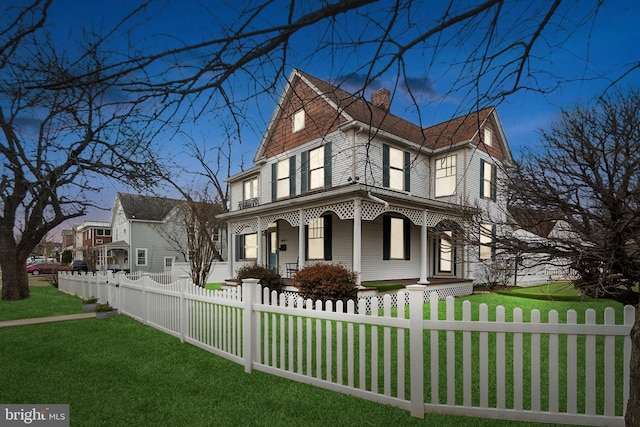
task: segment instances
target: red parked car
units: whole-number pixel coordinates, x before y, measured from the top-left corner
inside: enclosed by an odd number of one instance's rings
[[[31,264],[26,267],[27,273],[34,275],[45,274],[53,274],[59,271],[63,271],[68,270],[68,266],[62,264],[54,263],[40,262]]]

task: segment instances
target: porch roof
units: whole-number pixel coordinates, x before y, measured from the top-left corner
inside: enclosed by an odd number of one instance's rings
[[[102,245],[94,247],[97,248],[101,248],[99,249],[105,248],[108,250],[118,249],[129,250],[130,246],[128,243],[122,240],[117,241],[109,243]]]
[[[225,220],[239,220],[301,209],[309,209],[352,200],[358,198],[379,203],[381,199],[391,205],[413,209],[427,209],[432,212],[458,217],[462,215],[460,205],[426,198],[417,197],[407,193],[374,187],[359,183],[354,183],[300,195],[273,202],[224,213],[216,217]]]

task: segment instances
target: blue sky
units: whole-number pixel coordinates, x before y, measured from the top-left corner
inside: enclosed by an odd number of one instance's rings
[[[582,12],[594,6],[597,1],[565,2],[562,19],[540,38],[525,71],[525,77],[548,92],[521,90],[504,98],[493,99],[490,103],[496,105],[508,140],[516,159],[525,147],[537,147],[540,143],[537,131],[559,116],[560,108],[570,108],[590,101],[640,59],[637,49],[640,38],[640,5],[622,0],[605,0],[595,19],[589,20],[577,30],[573,29]],[[364,95],[382,86],[397,89],[391,108],[392,113],[427,126],[464,114],[474,107],[485,107],[486,99],[477,103],[473,92],[484,93],[498,90],[489,69],[476,88],[461,83],[477,76],[465,60],[482,42],[483,22],[463,33],[446,30],[436,44],[433,40],[406,53],[404,70],[392,66],[371,82]],[[368,16],[353,14],[335,20],[334,32],[327,32],[324,25],[305,30],[292,39],[285,75],[295,66],[320,78],[342,85],[347,90],[358,90],[367,71],[368,59],[376,45],[361,45],[362,38],[356,38],[370,27],[374,31],[376,13],[385,22],[391,2],[383,2],[368,10]],[[234,25],[242,1],[225,6],[222,2],[161,0],[154,3],[137,19],[135,48],[150,51],[202,41],[216,33],[221,26]],[[78,39],[82,25],[107,30],[139,2],[128,0],[54,0],[51,12],[52,27],[61,40]],[[251,160],[285,82],[281,78],[275,92],[246,103],[247,125],[241,143],[234,145],[234,172],[252,165]],[[203,144],[219,140],[222,130],[216,113],[206,114],[191,126],[183,129],[187,136],[177,136],[164,146],[169,156],[183,160],[181,138],[191,138]],[[449,3],[440,1],[416,4],[411,16],[401,16],[399,22],[408,28],[395,36],[400,40],[409,40],[439,15]],[[496,37],[517,33],[518,17],[534,6],[521,1],[507,3],[503,9],[504,23]],[[283,22],[282,4],[277,2],[262,13],[253,26],[259,28]],[[253,88],[240,78],[229,86],[239,97],[250,93]],[[639,87],[640,71],[627,76],[617,84],[622,88]],[[186,55],[177,58],[188,74],[187,66],[198,62],[198,52]],[[102,195],[105,204],[110,205],[117,190],[127,191],[115,185]],[[416,103],[408,95],[404,84],[411,86]],[[481,1],[456,2],[470,8]],[[100,213],[96,219],[109,219],[109,214]],[[326,46],[337,41],[342,44],[332,48]],[[383,58],[387,58],[393,51],[383,51]],[[117,33],[111,39],[117,45]],[[264,74],[271,75],[267,66]]]

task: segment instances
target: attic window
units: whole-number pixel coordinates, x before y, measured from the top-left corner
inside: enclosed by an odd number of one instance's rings
[[[297,132],[301,130],[305,127],[305,114],[304,110],[301,109],[294,114],[293,119],[293,133]]]
[[[484,128],[484,144],[487,146],[492,146],[492,132],[490,129],[486,128]]]

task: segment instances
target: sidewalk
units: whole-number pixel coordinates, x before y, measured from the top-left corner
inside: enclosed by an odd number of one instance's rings
[[[10,327],[30,325],[65,321],[74,320],[79,320],[84,319],[95,318],[95,312],[88,313],[83,313],[67,315],[56,316],[36,318],[24,319],[20,319],[5,321],[0,321],[0,329]]]

